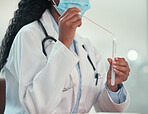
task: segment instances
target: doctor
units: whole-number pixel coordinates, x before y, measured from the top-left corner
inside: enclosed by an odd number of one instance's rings
[[[83,14],[89,9],[89,0],[57,0],[53,1],[43,0],[20,0],[19,7],[14,16],[9,26],[1,47],[0,50],[0,66],[2,75],[6,77],[6,103],[5,114],[13,113],[14,114],[44,114],[77,113],[88,113],[94,105],[96,112],[121,112],[125,110],[129,103],[129,96],[122,82],[126,81],[129,75],[130,70],[128,64],[124,58],[116,58],[114,63],[110,58],[108,60],[110,67],[107,74],[106,72],[103,60],[100,54],[92,44],[85,38],[76,33],[77,28],[82,24],[79,12]],[[115,86],[111,86],[111,65],[113,62],[113,66],[116,77]],[[50,39],[42,44],[45,37],[45,30],[43,33],[43,26],[47,32],[47,34],[57,40],[56,42]],[[45,47],[46,56],[43,52],[43,47]],[[100,76],[99,77],[95,77],[97,72]]]

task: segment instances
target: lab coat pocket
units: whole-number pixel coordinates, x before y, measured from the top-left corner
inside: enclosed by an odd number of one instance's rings
[[[63,87],[63,92],[65,92],[73,88],[74,88],[74,84],[71,76],[71,74],[66,81],[64,88]]]
[[[74,88],[75,84],[74,86],[71,76],[68,76],[68,77],[63,88],[63,90],[60,103],[59,104],[57,107],[58,107],[56,111],[58,111],[55,113],[60,114],[70,114],[68,113],[72,112],[73,106],[74,108],[74,97],[75,99],[74,92]]]

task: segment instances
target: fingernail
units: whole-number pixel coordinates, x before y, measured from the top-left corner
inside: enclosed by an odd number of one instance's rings
[[[113,68],[117,68],[117,66],[115,65],[113,65]]]
[[[119,58],[115,58],[115,60],[119,60]]]
[[[114,73],[115,72],[118,70],[114,69]]]
[[[113,64],[116,64],[118,62],[114,61],[113,60]]]

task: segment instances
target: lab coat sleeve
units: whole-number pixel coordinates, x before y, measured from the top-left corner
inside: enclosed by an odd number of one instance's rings
[[[98,72],[101,73],[102,77],[102,81],[100,85],[99,85],[101,89],[100,89],[97,100],[94,106],[97,113],[98,112],[123,112],[127,107],[129,103],[129,96],[126,90],[125,90],[127,97],[126,95],[126,99],[125,102],[124,102],[120,104],[118,104],[114,103],[109,94],[107,88],[106,90],[105,84],[107,79],[107,75],[105,65],[103,60],[101,56],[98,51],[97,51],[95,47],[93,47],[93,50],[95,50],[95,53],[96,65],[98,69]]]
[[[39,37],[39,33],[35,32],[31,30],[21,30],[24,32],[20,32],[17,36],[16,40],[14,44],[14,51],[16,67],[19,83],[19,98],[22,105],[27,114],[48,114],[54,110],[59,103],[61,99],[62,92],[64,87],[64,84],[70,73],[79,60],[80,59],[63,44],[59,41],[57,41],[53,47],[48,59],[45,57],[42,51],[41,40]]]

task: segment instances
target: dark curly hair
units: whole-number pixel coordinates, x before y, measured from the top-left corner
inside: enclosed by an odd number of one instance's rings
[[[18,5],[18,9],[14,12],[14,16],[11,20],[3,40],[2,39],[2,43],[0,49],[0,72],[6,63],[9,55],[9,52],[14,39],[19,30],[25,25],[30,23],[36,20],[40,19],[45,10],[50,8],[50,1],[46,0],[21,0]]]

